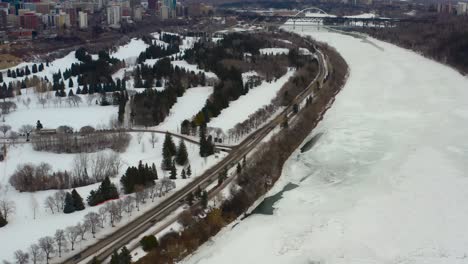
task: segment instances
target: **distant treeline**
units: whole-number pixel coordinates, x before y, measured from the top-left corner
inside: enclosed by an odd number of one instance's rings
[[[390,28],[370,28],[362,29],[362,31],[369,34],[374,37],[423,54],[425,56],[449,65],[455,68],[464,74],[468,74],[468,17],[464,16],[440,16],[435,18],[433,22],[418,23],[412,22],[408,22],[400,24],[396,27]]]

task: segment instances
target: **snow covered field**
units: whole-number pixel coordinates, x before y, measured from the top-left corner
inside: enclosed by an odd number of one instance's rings
[[[186,119],[191,119],[205,105],[206,101],[213,91],[213,87],[195,87],[193,88],[187,89],[184,95],[178,99],[177,103],[173,106],[169,114],[164,121],[164,122],[157,127],[160,130],[166,130],[175,132],[179,132],[181,123]]]
[[[240,97],[235,101],[231,102],[228,108],[222,110],[220,115],[210,121],[209,126],[212,127],[220,128],[225,132],[234,127],[238,123],[242,122],[247,119],[252,114],[262,107],[269,104],[276,96],[281,87],[295,74],[295,70],[290,69],[284,76],[270,83],[263,81],[261,85],[250,90],[247,94]]]
[[[337,48],[349,65],[351,71],[348,81],[324,119],[311,135],[323,134],[311,150],[303,154],[295,153],[286,164],[283,175],[270,194],[276,193],[289,183],[296,183],[298,187],[283,194],[283,198],[274,205],[274,215],[252,215],[231,230],[227,229],[183,263],[334,263],[402,263],[449,264],[468,263],[468,234],[466,226],[468,219],[468,162],[468,103],[467,79],[452,69],[395,46],[371,39],[378,47],[350,36],[320,31],[297,33],[308,34]]]

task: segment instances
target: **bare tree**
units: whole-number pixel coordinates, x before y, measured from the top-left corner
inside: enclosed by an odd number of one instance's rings
[[[90,176],[87,175],[88,173],[90,162],[90,155],[87,153],[80,153],[74,157],[73,164],[73,174],[75,178],[81,179],[85,180],[84,179]]]
[[[34,221],[36,219],[36,215],[39,205],[35,196],[33,195],[35,194],[31,194],[31,198],[30,200],[31,204],[31,208],[33,212],[33,217]]]
[[[1,125],[0,126],[0,130],[3,134],[4,137],[6,137],[6,133],[10,130],[11,130],[11,126],[9,125],[3,124]]]
[[[137,135],[137,140],[138,144],[140,144],[142,140],[144,133],[142,132],[138,132]]]
[[[133,201],[134,200],[133,196],[129,195],[123,199],[123,204],[125,213],[130,217],[132,212],[134,208]]]
[[[71,249],[72,251],[74,250],[74,246],[80,235],[80,231],[78,227],[76,226],[71,226],[66,228],[66,237],[68,241],[69,241],[71,245]]]
[[[19,132],[25,134],[27,137],[27,141],[29,141],[29,137],[30,133],[34,130],[34,126],[30,125],[24,125],[20,128]]]
[[[93,94],[88,94],[86,97],[86,101],[89,107],[90,106],[93,104],[95,97],[95,95]]]
[[[31,102],[31,99],[28,97],[27,99],[23,100],[22,101],[23,104],[28,110]]]
[[[44,205],[46,209],[50,209],[51,213],[54,214],[55,212],[55,200],[52,196],[48,196],[45,201],[45,204]]]
[[[38,244],[44,255],[46,259],[46,263],[48,264],[51,257],[49,256],[54,253],[55,253],[55,243],[53,238],[49,236],[38,239],[39,240],[39,244]]]
[[[66,192],[62,190],[60,190],[54,194],[54,197],[56,209],[57,212],[62,212],[64,208],[65,204]]]
[[[149,141],[152,145],[153,149],[155,148],[155,143],[159,142],[158,141],[158,139],[155,132],[152,132]]]
[[[38,100],[37,98],[39,104],[41,104],[43,108],[45,108],[45,104],[46,105],[48,101],[46,97],[42,96],[40,96],[39,98],[38,96]]]
[[[27,264],[29,261],[29,254],[26,252],[21,251],[23,250],[18,250],[14,252],[14,254],[15,260],[17,264]]]
[[[161,181],[162,187],[161,187],[164,191],[160,194],[163,195],[170,191],[171,190],[176,188],[176,185],[174,181],[168,178],[163,178]]]
[[[93,238],[95,238],[95,235],[98,231],[100,227],[100,215],[94,212],[89,212],[91,213],[86,214],[84,218],[86,223],[89,227],[89,229],[93,235]]]
[[[112,227],[114,227],[116,223],[120,221],[120,218],[121,214],[119,214],[119,204],[118,206],[116,202],[111,202],[107,203],[105,207],[106,207],[109,217],[109,222]]]
[[[16,144],[17,141],[19,137],[19,134],[18,133],[14,131],[10,131],[9,138],[11,141],[11,142],[13,145]]]
[[[42,260],[42,255],[41,248],[36,244],[32,244],[29,249],[30,254],[32,263],[35,264],[36,264]]]
[[[77,230],[79,231],[80,239],[81,241],[85,240],[85,234],[89,231],[90,227],[88,223],[86,222],[82,223],[78,223],[76,226]]]
[[[100,227],[103,228],[104,228],[104,223],[105,223],[107,218],[108,208],[107,206],[104,206],[100,208],[99,207],[98,214],[99,212]]]
[[[8,219],[8,217],[15,212],[16,208],[15,202],[8,200],[4,199],[0,200],[0,211],[2,212],[3,216],[7,221]]]
[[[55,236],[54,236],[59,256],[60,259],[62,252],[62,251],[66,250],[67,244],[66,235],[65,237],[65,232],[63,229],[60,229],[56,230]]]

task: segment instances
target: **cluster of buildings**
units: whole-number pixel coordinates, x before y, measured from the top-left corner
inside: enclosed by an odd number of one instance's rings
[[[192,4],[184,6],[176,0],[0,0],[0,42],[7,34],[10,39],[30,39],[37,35],[43,37],[54,36],[64,30],[87,30],[90,26],[90,21],[94,21],[94,24],[116,28],[120,27],[122,23],[126,22],[131,23],[141,21],[144,15],[158,16],[162,19],[172,19],[178,17],[191,15],[195,16],[202,15],[207,15],[212,11],[212,7],[204,4]]]
[[[438,3],[436,7],[438,13],[452,14],[463,15],[467,15],[468,13],[468,3],[466,2],[459,2],[455,4],[450,1],[446,2],[444,2]]]

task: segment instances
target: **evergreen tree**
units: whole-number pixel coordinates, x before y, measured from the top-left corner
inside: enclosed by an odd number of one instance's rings
[[[92,190],[89,195],[87,199],[88,203],[90,206],[94,206],[105,201],[119,198],[119,194],[117,189],[115,185],[110,181],[109,177],[106,177],[101,184],[97,190]]]
[[[39,73],[40,72],[44,70],[44,65],[45,64],[41,63],[38,68]]]
[[[38,71],[37,66],[38,65],[34,64],[32,66],[32,73],[37,73]]]
[[[80,93],[84,94],[88,94],[88,85],[85,83],[83,86],[82,92]]]
[[[36,128],[37,130],[41,130],[43,127],[42,123],[41,123],[39,119],[36,124]]]
[[[173,164],[170,170],[170,179],[177,179],[177,172],[175,164]]]
[[[93,257],[92,261],[91,259],[91,264],[101,264],[101,261],[98,260],[97,257]]]
[[[117,250],[115,250],[112,255],[111,257],[110,264],[120,264],[120,260],[119,262],[120,258],[119,253],[118,254]]]
[[[6,220],[3,215],[1,211],[0,212],[0,228],[6,225],[7,225],[8,222]]]
[[[63,211],[65,214],[69,214],[75,212],[74,202],[72,196],[69,192],[67,192],[65,198],[65,203]]]
[[[189,193],[186,199],[189,206],[193,205],[194,197],[193,193]]]
[[[8,69],[7,72],[7,77],[11,77],[10,78],[12,77],[12,73],[10,69]]]
[[[30,70],[28,66],[26,66],[25,71],[25,75],[30,75],[31,74]]]
[[[182,169],[181,176],[182,179],[186,179],[187,178],[186,173],[184,169]]]
[[[73,89],[70,89],[68,93],[68,96],[74,96]],[[71,79],[70,78],[70,80],[71,80]]]
[[[79,86],[76,91],[76,94],[81,94],[82,92]]]
[[[73,199],[73,204],[76,211],[80,211],[85,209],[85,205],[84,205],[82,197],[79,194],[74,188],[71,193],[71,195]]]
[[[201,203],[203,207],[203,208],[207,208],[208,202],[208,193],[205,191],[203,191],[201,195]]]
[[[155,180],[159,179],[158,178],[157,170],[155,164],[156,163],[152,163],[152,167],[151,168],[152,172],[155,177]]]
[[[187,178],[190,178],[192,174],[191,167],[190,163],[187,168],[187,171],[186,172]]]
[[[75,85],[74,84],[72,78],[69,79],[68,87],[71,88]]]
[[[163,151],[162,149],[163,159],[162,168],[163,170],[167,170],[171,169],[173,161],[172,162],[172,158],[176,153],[176,148],[174,142],[173,142],[171,134],[167,133],[166,132],[165,139],[165,140],[163,144]]]
[[[239,164],[241,163],[238,163],[236,169],[236,173],[239,174],[241,173],[242,169],[241,165]]]
[[[178,165],[184,165],[187,163],[188,159],[188,155],[186,146],[184,142],[184,140],[180,140],[178,149],[177,150],[176,157],[175,159]]]
[[[143,250],[147,252],[153,249],[158,247],[159,244],[157,238],[153,235],[147,235],[149,236],[144,236],[140,241],[140,245],[141,245]]]
[[[120,254],[119,255],[119,264],[131,264],[131,259],[132,259],[130,251],[124,246],[122,249]]]

